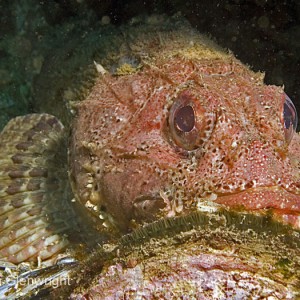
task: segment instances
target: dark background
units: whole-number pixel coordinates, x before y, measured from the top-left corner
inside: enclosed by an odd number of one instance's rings
[[[45,43],[55,45],[55,28],[66,28],[66,24],[84,24],[92,29],[99,22],[103,21],[103,16],[108,16],[112,24],[119,25],[141,14],[166,14],[171,15],[181,12],[199,32],[208,34],[222,46],[231,50],[240,60],[249,65],[256,71],[262,71],[266,73],[265,82],[271,84],[284,85],[286,92],[296,105],[298,112],[300,111],[300,1],[244,0],[228,0],[222,1],[210,0],[142,1],[92,0],[40,1],[30,0],[16,1],[0,0],[0,108],[4,116],[2,122],[16,114],[21,114],[33,109],[35,101],[31,93],[31,83],[39,67],[38,54],[33,62],[28,63],[29,58],[33,56],[33,50],[39,48],[40,53],[48,47]],[[64,47],[62,43],[54,47]],[[30,64],[36,66],[33,71]]]

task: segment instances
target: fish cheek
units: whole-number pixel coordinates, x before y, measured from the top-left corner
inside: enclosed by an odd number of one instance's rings
[[[106,173],[103,177],[101,181],[101,188],[103,196],[104,201],[102,207],[102,209],[110,215],[111,215],[114,221],[115,225],[117,225],[118,229],[124,232],[127,230],[129,222],[132,216],[133,206],[132,207],[131,193],[128,187],[128,179],[126,174],[122,173],[113,174],[115,173]]]
[[[101,184],[103,197],[105,200],[105,211],[112,216],[119,229],[122,231],[128,231],[133,226],[155,220],[161,209],[165,207],[165,204],[163,200],[160,196],[160,191],[166,183],[167,178],[160,177],[155,172],[152,167],[139,160],[130,160],[121,165],[119,163],[119,170],[114,172],[110,172],[103,175],[103,179]]]

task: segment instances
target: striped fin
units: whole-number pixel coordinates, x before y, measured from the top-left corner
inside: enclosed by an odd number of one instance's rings
[[[72,225],[73,210],[67,200],[71,198],[66,167],[67,163],[67,150],[65,133],[63,125],[53,116],[46,114],[30,114],[12,119],[6,126],[0,134],[0,259],[9,261],[13,263],[35,260],[39,257],[43,260],[47,260],[64,250],[69,243],[66,236]]]

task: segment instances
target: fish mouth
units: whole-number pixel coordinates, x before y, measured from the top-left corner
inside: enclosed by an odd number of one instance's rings
[[[267,186],[261,187],[250,188],[246,190],[241,192],[223,195],[221,194],[217,195],[217,197],[214,202],[219,204],[224,205],[229,208],[242,208],[248,211],[259,212],[263,212],[272,211],[275,218],[285,223],[289,224],[298,229],[300,229],[300,195],[295,194],[288,191],[281,187],[277,186]]]
[[[241,205],[250,210],[265,209],[269,208],[280,209],[288,211],[300,212],[300,195],[295,194],[290,192],[283,188],[278,186],[264,186],[260,187],[250,188],[246,190],[230,194],[217,194],[216,202],[220,204],[224,204],[230,206],[236,206]]]
[[[271,214],[277,220],[286,224],[291,224],[295,229],[300,229],[300,195],[292,193],[279,186],[265,186],[261,187],[249,188],[247,190],[236,192],[223,194],[221,193],[212,193],[204,198],[198,198],[196,206],[198,211],[213,213],[224,207],[228,210],[242,211],[250,213],[261,214]],[[183,214],[189,210],[189,205],[185,209],[183,202],[181,206],[176,203],[172,203],[161,193],[158,195],[144,195],[137,197],[134,201],[134,211],[133,215],[135,220],[139,222],[150,222],[154,220],[159,216],[170,217]],[[159,213],[165,211],[165,215]]]

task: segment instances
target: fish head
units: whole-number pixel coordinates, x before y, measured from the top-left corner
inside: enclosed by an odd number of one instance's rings
[[[294,105],[281,87],[263,84],[263,73],[255,73],[230,54],[198,44],[175,50],[170,47],[147,58],[139,69],[132,73],[119,76],[106,73],[101,75],[86,100],[78,104],[76,117],[73,126],[70,150],[70,171],[74,194],[78,200],[107,227],[115,227],[124,231],[159,218],[183,215],[195,210],[214,211],[221,207],[242,209],[263,213],[271,211],[279,219],[299,228],[300,192],[299,168],[300,164],[299,136],[295,131],[297,124],[297,115]]]

